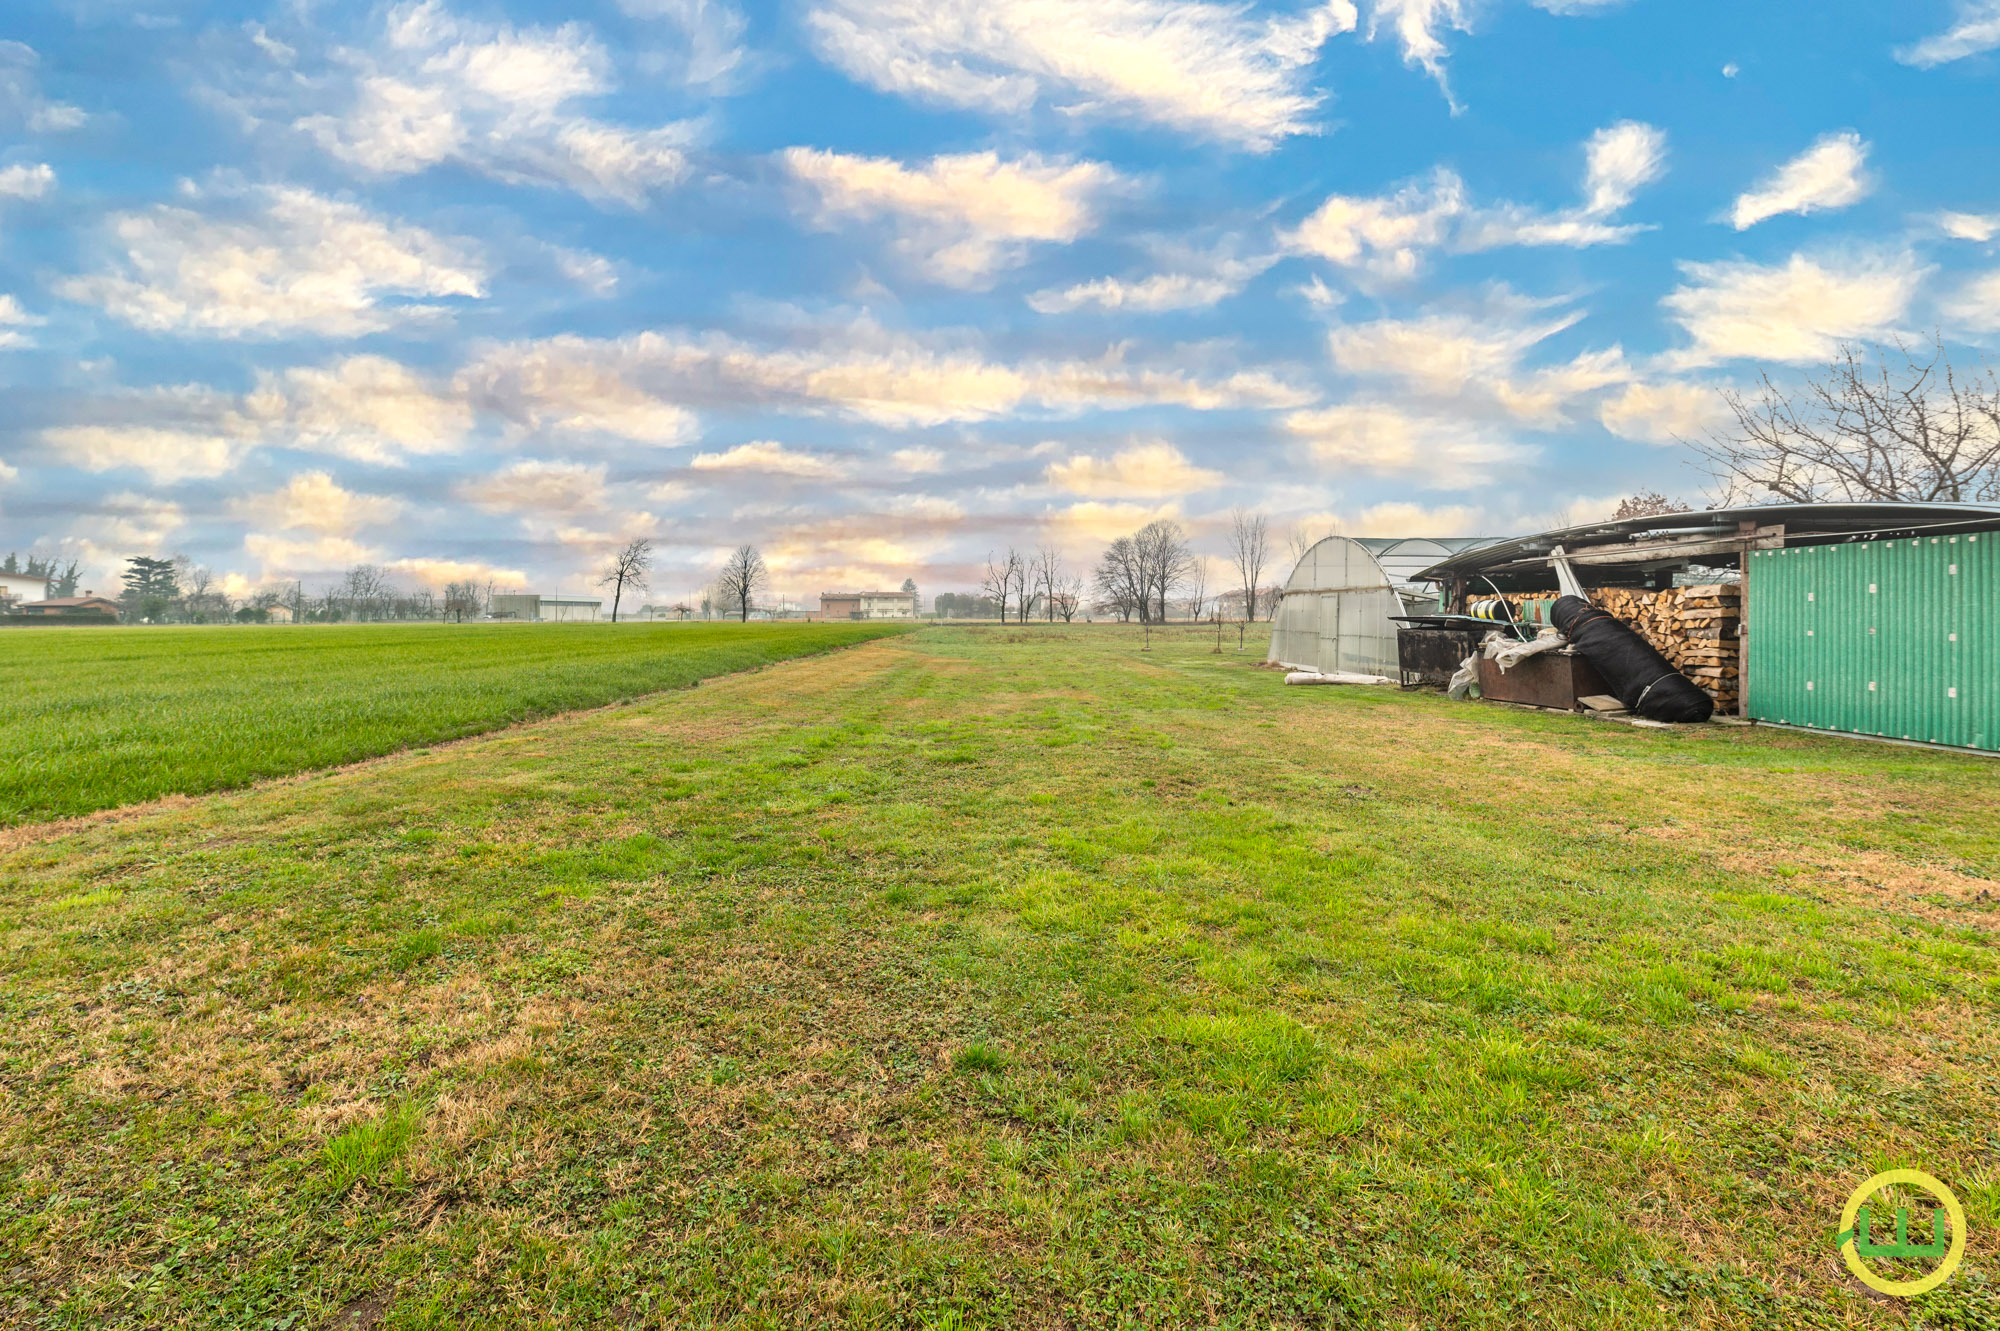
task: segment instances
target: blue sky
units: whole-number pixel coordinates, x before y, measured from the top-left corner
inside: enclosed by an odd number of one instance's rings
[[[755,541],[787,595],[915,577],[928,592],[968,587],[989,548],[1057,543],[1085,564],[1107,538],[1168,514],[1216,556],[1231,506],[1264,510],[1278,528],[1388,535],[1500,533],[1598,511],[1642,487],[1701,497],[1676,438],[1715,424],[1720,387],[1800,373],[1844,340],[1942,334],[1968,357],[2000,341],[2000,0],[1819,6],[1652,0],[1342,0],[1317,7],[1088,0],[814,0],[739,8],[717,0],[606,0],[592,5],[75,3],[10,6],[0,40],[0,547],[79,559],[98,585],[129,555],[182,552],[228,576],[232,591],[381,563],[410,585],[464,576],[539,589],[574,588],[629,536],[657,541],[656,600],[699,586],[730,544]]]

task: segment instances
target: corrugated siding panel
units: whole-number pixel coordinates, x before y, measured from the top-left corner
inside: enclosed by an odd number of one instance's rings
[[[1754,552],[1750,580],[1749,715],[1754,719],[1829,730],[2000,751],[2000,531]]]

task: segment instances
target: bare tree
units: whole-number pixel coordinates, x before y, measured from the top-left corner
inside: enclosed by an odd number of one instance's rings
[[[444,590],[442,607],[445,614],[450,616],[456,621],[461,622],[467,613],[478,615],[480,608],[480,591],[477,584],[469,580],[448,582]]]
[[[2000,499],[2000,381],[1989,366],[1963,375],[1952,367],[1940,337],[1933,335],[1929,352],[1916,354],[1898,341],[1893,355],[1883,348],[1843,344],[1832,364],[1789,393],[1764,373],[1754,397],[1726,389],[1722,394],[1735,419],[1733,427],[1711,432],[1705,441],[1690,441],[1714,482],[1719,502],[1770,497],[1797,502],[1832,501],[1987,502]]]
[[[1207,604],[1208,563],[1205,557],[1195,556],[1189,560],[1182,584],[1190,619],[1198,621],[1203,617]]]
[[[1059,615],[1066,624],[1071,623],[1082,606],[1083,581],[1079,575],[1065,573],[1060,575],[1049,594],[1049,602],[1052,614]]]
[[[1058,613],[1056,599],[1059,588],[1066,579],[1066,568],[1062,552],[1057,547],[1045,545],[1039,548],[1032,560],[1033,582],[1037,592],[1043,600],[1047,620],[1052,623]]]
[[[1128,621],[1136,614],[1145,622],[1150,622],[1150,604],[1139,555],[1132,537],[1120,537],[1113,541],[1100,559],[1093,579],[1100,596],[1100,607],[1108,613],[1115,613],[1122,621]]]
[[[1035,605],[1037,593],[1030,559],[1010,547],[1007,553],[1007,568],[1015,592],[1017,620],[1025,625]]]
[[[999,620],[1004,624],[1007,619],[1007,606],[1013,595],[1021,563],[1018,553],[1010,546],[1004,560],[997,560],[990,551],[980,586],[981,593],[995,602],[999,609]],[[1026,606],[1021,607],[1021,617],[1025,622]]]
[[[646,590],[652,559],[651,541],[645,538],[634,538],[612,557],[612,562],[597,583],[600,587],[609,585],[614,588],[613,624],[617,623],[622,593],[629,586],[639,590]]]
[[[1230,552],[1244,597],[1245,616],[1249,619],[1256,619],[1259,585],[1270,553],[1268,524],[1265,517],[1238,507],[1231,514]]]
[[[347,614],[355,619],[381,619],[395,593],[387,571],[378,566],[359,563],[347,572],[338,588],[329,592],[329,601],[336,599],[344,602]]]
[[[1689,506],[1678,499],[1671,499],[1655,491],[1641,491],[1620,501],[1612,516],[1614,520],[1620,520],[1690,512]]]
[[[768,570],[757,548],[747,543],[731,552],[715,584],[725,613],[730,609],[737,609],[741,622],[747,622],[756,592],[768,583]]]
[[[1329,536],[1338,534],[1331,523],[1317,526],[1300,523],[1294,527],[1288,535],[1288,539],[1293,565],[1301,561],[1309,550],[1321,540]]]
[[[1142,599],[1149,599],[1157,612],[1156,619],[1166,620],[1169,595],[1185,580],[1192,558],[1184,531],[1176,521],[1158,518],[1140,529],[1131,539],[1140,566]],[[1151,621],[1142,613],[1142,620]]]

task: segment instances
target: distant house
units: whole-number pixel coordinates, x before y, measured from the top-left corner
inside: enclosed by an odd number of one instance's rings
[[[48,595],[48,581],[45,576],[16,573],[0,573],[0,602],[26,602],[40,600]]]
[[[117,623],[122,615],[119,603],[87,591],[84,595],[76,597],[56,598],[27,602],[19,607],[19,613],[23,618],[60,619],[94,623]]]
[[[822,592],[820,596],[821,618],[831,620],[916,619],[918,614],[918,594],[913,592],[891,591],[864,591],[860,592]]]
[[[282,605],[268,606],[268,617],[265,622],[276,624],[288,624],[293,622],[293,613],[290,608]]]

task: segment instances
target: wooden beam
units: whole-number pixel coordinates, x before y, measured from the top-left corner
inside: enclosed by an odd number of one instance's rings
[[[1784,546],[1784,528],[1780,525],[1758,528],[1747,536],[1680,538],[1623,545],[1584,547],[1566,554],[1573,563],[1589,565],[1610,565],[1690,558],[1718,554],[1738,554],[1750,549],[1776,549]]]

